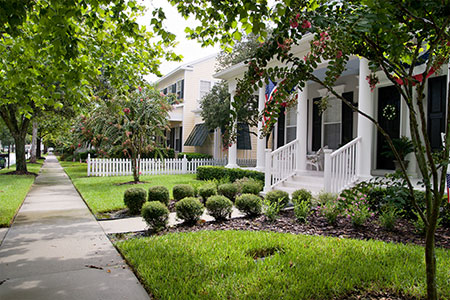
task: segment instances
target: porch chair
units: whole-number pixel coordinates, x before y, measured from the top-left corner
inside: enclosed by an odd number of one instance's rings
[[[317,170],[315,171],[319,171],[323,170],[324,154],[324,149],[328,149],[328,146],[323,146],[315,153],[307,154],[307,159],[306,164],[311,166],[311,168],[313,167]]]

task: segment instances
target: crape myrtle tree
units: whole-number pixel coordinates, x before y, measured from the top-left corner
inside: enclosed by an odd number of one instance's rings
[[[144,7],[137,5],[138,1],[108,0],[74,0],[70,1],[56,0],[39,0],[37,1],[3,1],[0,10],[0,72],[2,80],[0,82],[0,116],[4,121],[15,141],[17,162],[16,167],[17,173],[26,173],[25,152],[25,140],[31,121],[39,112],[68,105],[75,109],[91,99],[92,91],[97,82],[101,69],[110,74],[110,81],[120,93],[125,94],[143,75],[151,73],[160,74],[158,70],[161,59],[176,60],[180,58],[170,50],[174,43],[175,36],[165,30],[161,22],[164,17],[163,10],[155,9],[149,21],[149,28],[136,24],[136,17],[142,13]]]
[[[122,152],[124,156],[131,158],[133,178],[135,183],[139,182],[140,174],[140,156],[144,153],[154,150],[158,150],[161,143],[165,136],[165,130],[168,129],[168,111],[172,108],[168,101],[169,97],[164,96],[152,86],[147,85],[143,85],[127,95],[113,97],[105,100],[99,98],[97,104],[91,112],[86,115],[81,116],[73,128],[73,137],[79,141],[77,147],[88,146],[94,146],[100,155],[109,156],[114,156],[118,153]]]
[[[267,134],[275,123],[281,107],[295,104],[288,92],[297,85],[301,90],[308,80],[319,83],[333,95],[372,122],[385,138],[396,158],[401,161],[390,137],[373,117],[362,112],[333,90],[334,83],[345,69],[350,57],[355,55],[367,59],[372,72],[367,79],[373,89],[378,81],[377,73],[383,73],[399,92],[403,101],[408,109],[409,123],[415,155],[425,189],[425,199],[417,199],[411,181],[406,171],[405,165],[401,162],[401,171],[406,181],[412,203],[425,225],[425,250],[427,299],[438,299],[438,289],[436,284],[435,234],[444,192],[450,145],[449,122],[446,123],[445,144],[441,151],[433,153],[427,129],[426,99],[424,93],[428,77],[449,62],[450,44],[450,5],[449,1],[431,0],[418,1],[408,0],[324,1],[277,1],[272,9],[265,0],[213,1],[192,0],[173,3],[183,15],[195,15],[202,25],[188,31],[191,37],[199,39],[205,44],[217,42],[232,43],[234,38],[238,38],[241,29],[263,36],[267,24],[275,24],[272,37],[264,42],[250,61],[245,76],[238,84],[234,106],[238,108],[251,99],[249,95],[270,78],[280,78],[279,91],[272,102],[266,104],[265,116],[267,121],[263,134]],[[309,53],[304,57],[294,57],[290,51],[291,47],[298,44],[306,34],[314,34]],[[323,62],[327,62],[326,76],[323,80],[314,75],[313,71]],[[268,62],[275,59],[281,61],[283,67],[268,67]],[[255,114],[251,117],[257,119],[263,116]],[[425,65],[418,71],[420,64]]]

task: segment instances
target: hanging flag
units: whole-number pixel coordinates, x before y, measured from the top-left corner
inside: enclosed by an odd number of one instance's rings
[[[450,174],[448,173],[446,174],[447,190],[448,201],[450,204],[450,196],[449,192],[450,182]]]
[[[271,101],[274,95],[277,91],[277,83],[275,82],[276,83],[272,82],[269,78],[269,82],[266,86],[265,95],[266,102]]]

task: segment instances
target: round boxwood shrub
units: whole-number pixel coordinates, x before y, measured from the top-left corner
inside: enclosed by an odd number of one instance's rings
[[[252,179],[244,178],[235,182],[238,186],[240,194],[248,194],[246,193],[252,194],[259,195],[263,187],[263,186],[260,181]]]
[[[142,206],[146,201],[146,191],[142,188],[130,188],[125,191],[124,196],[124,202],[125,204],[128,208],[131,214],[139,214],[141,210]]]
[[[306,201],[309,203],[311,202],[312,196],[311,192],[305,189],[301,189],[294,191],[292,194],[292,201],[295,203],[300,203],[304,201]]]
[[[168,208],[164,204],[159,201],[151,201],[144,204],[141,211],[141,215],[148,225],[152,231],[156,232],[166,228],[168,222],[169,212]]]
[[[204,201],[205,201],[210,197],[217,194],[217,189],[215,184],[213,183],[208,183],[199,187],[198,192],[199,196],[201,196],[203,200]]]
[[[231,215],[233,203],[227,197],[219,195],[215,195],[208,198],[206,202],[206,207],[208,214],[215,218],[213,219],[219,220],[223,220],[227,218],[227,216]]]
[[[286,207],[289,202],[289,195],[287,192],[279,190],[274,190],[269,192],[268,192],[265,197],[266,200],[270,203],[278,203],[279,207],[282,208]]]
[[[237,194],[238,192],[238,187],[234,184],[230,183],[226,183],[226,184],[219,185],[218,189],[218,193],[226,197],[232,201],[234,202]]]
[[[244,215],[249,216],[251,217],[260,215],[262,211],[262,201],[260,197],[256,195],[252,194],[241,194],[243,195],[237,197],[235,203],[235,205],[240,212],[246,214]]]
[[[187,197],[191,197],[195,196],[194,192],[194,188],[190,185],[186,184],[178,184],[180,185],[175,185],[173,188],[173,196],[176,202],[182,199]]]
[[[176,211],[176,216],[184,221],[184,222],[192,224],[198,221],[204,210],[204,206],[203,205],[197,198],[193,197],[188,197],[183,199],[176,203],[175,207]]]
[[[148,193],[148,201],[158,201],[166,205],[166,207],[169,203],[170,196],[169,194],[169,190],[164,186],[152,186],[154,187],[150,187]]]

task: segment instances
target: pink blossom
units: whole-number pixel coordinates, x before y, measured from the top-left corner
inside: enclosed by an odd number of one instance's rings
[[[160,96],[164,97],[166,95],[164,93],[160,92]]]
[[[302,28],[305,29],[311,28],[311,23],[307,20],[303,20],[302,24]]]
[[[291,20],[290,22],[290,26],[293,28],[297,28],[299,24],[298,23],[296,20]]]
[[[142,87],[138,86],[139,93],[140,92],[142,91]]]
[[[79,142],[78,147],[81,147],[81,143],[80,144]]]
[[[123,112],[127,114],[130,113],[130,109],[129,108],[125,108],[124,107]]]
[[[336,57],[338,59],[342,57],[342,51],[340,50],[338,50]]]

